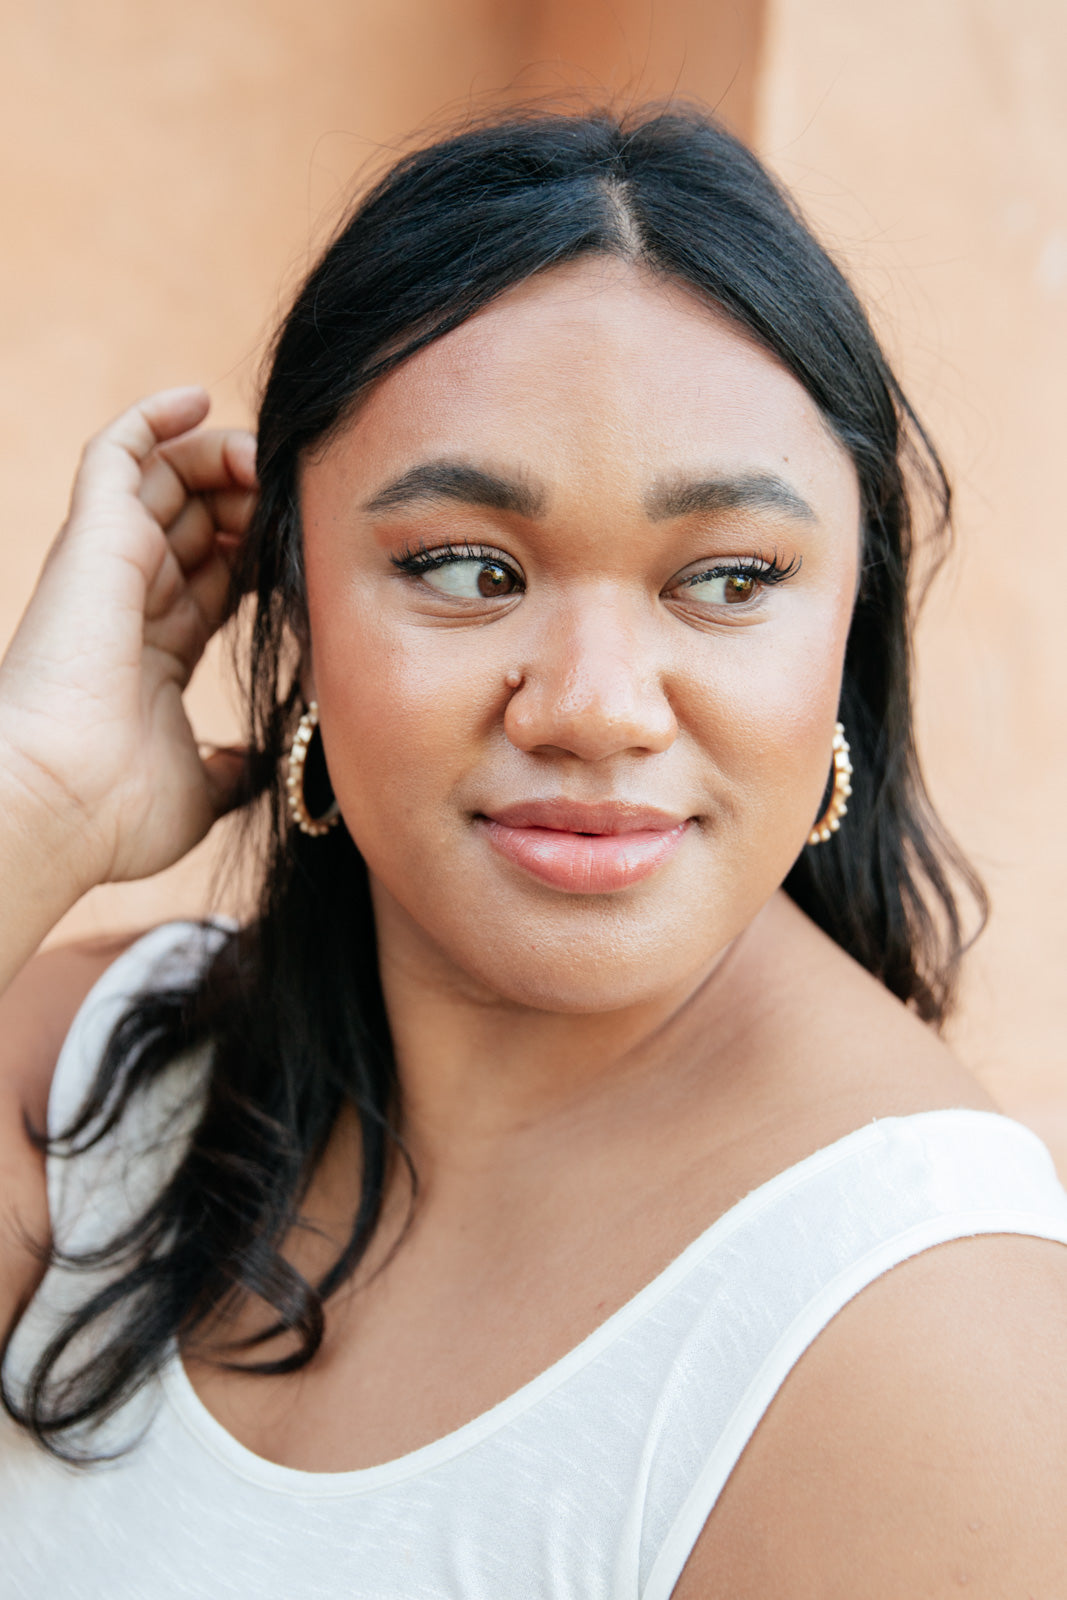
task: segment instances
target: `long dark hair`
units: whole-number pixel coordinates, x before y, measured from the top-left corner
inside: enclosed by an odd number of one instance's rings
[[[862,492],[863,573],[847,648],[841,706],[857,769],[847,823],[830,846],[803,850],[784,887],[817,924],[923,1018],[937,1026],[947,1013],[964,940],[952,879],[961,880],[983,910],[980,886],[938,827],[919,776],[910,720],[909,585],[916,495],[931,520],[926,548],[936,556],[948,534],[949,491],[940,462],[891,372],[852,289],[780,188],[745,147],[698,110],[651,108],[619,118],[607,112],[515,116],[474,127],[402,158],[352,212],[300,290],[274,345],[259,418],[260,497],[239,586],[256,597],[247,680],[256,787],[269,829],[258,919],[230,937],[196,980],[144,996],[114,1030],[87,1104],[57,1147],[72,1158],[113,1129],[129,1105],[185,1050],[210,1047],[204,1104],[186,1154],[150,1208],[87,1264],[114,1270],[43,1350],[25,1393],[5,1397],[10,1410],[47,1448],[76,1457],[79,1436],[116,1411],[164,1362],[177,1337],[189,1344],[223,1310],[254,1294],[273,1310],[269,1325],[229,1353],[247,1369],[274,1374],[306,1365],[321,1344],[325,1300],[356,1268],[376,1227],[390,1163],[403,1159],[395,1067],[376,965],[375,932],[364,862],[343,826],[321,839],[296,833],[286,815],[283,759],[298,710],[296,667],[306,633],[297,474],[300,457],[342,425],[368,384],[532,274],[594,252],[632,258],[696,291],[772,351],[810,395],[854,462]],[[362,1133],[362,1194],[347,1243],[323,1279],[309,1283],[280,1254],[341,1109],[354,1108]],[[262,1347],[284,1334],[284,1354],[267,1360]]]

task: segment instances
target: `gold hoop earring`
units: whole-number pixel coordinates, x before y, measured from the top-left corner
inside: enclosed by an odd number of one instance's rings
[[[842,723],[836,722],[832,747],[833,771],[833,786],[827,808],[808,836],[807,844],[814,845],[826,842],[839,829],[841,820],[847,812],[847,799],[852,795],[851,778],[853,768],[850,758],[850,749]]]
[[[314,819],[307,810],[304,794],[304,780],[306,760],[312,736],[319,719],[317,702],[311,701],[300,719],[289,754],[286,783],[288,807],[297,828],[308,836],[319,837],[326,834],[339,820],[340,815],[336,799],[322,816]]]

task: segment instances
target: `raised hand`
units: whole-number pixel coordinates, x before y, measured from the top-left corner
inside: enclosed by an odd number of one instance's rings
[[[210,636],[226,618],[232,560],[255,500],[254,440],[241,430],[197,430],[210,405],[203,389],[181,388],[154,394],[123,413],[88,443],[75,479],[69,515],[47,558],[32,599],[0,668],[0,769],[21,820],[39,818],[42,846],[64,858],[48,867],[70,875],[70,902],[95,883],[153,875],[183,856],[235,801],[242,765],[239,755],[222,752],[202,762],[181,696]]]

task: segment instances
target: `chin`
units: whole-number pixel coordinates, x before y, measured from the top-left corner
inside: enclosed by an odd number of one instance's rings
[[[387,964],[392,950],[403,968],[434,988],[464,991],[475,1003],[567,1014],[602,1014],[657,1002],[707,972],[759,908],[759,901],[735,895],[732,885],[721,885],[718,895],[707,884],[691,883],[668,894],[665,886],[643,885],[636,895],[552,897],[517,896],[495,886],[410,874],[392,890],[371,875],[381,950]],[[413,888],[429,886],[429,893],[412,894]]]
[[[606,961],[598,966],[588,962],[582,970],[576,972],[571,964],[557,966],[550,963],[527,963],[521,971],[470,974],[503,1005],[561,1015],[584,1015],[607,1014],[653,1003],[682,981],[684,974],[673,972],[668,976],[650,975],[646,966],[632,972],[618,969]]]
[[[730,939],[709,929],[706,939],[694,938],[692,931],[682,944],[676,922],[666,928],[614,927],[583,931],[583,935],[521,924],[512,931],[500,926],[500,918],[487,937],[474,948],[466,943],[448,948],[449,964],[475,986],[486,1002],[562,1014],[602,1014],[654,1003],[692,981],[695,974],[712,966]]]

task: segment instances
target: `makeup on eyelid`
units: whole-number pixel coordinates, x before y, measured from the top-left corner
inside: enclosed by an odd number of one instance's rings
[[[524,591],[524,580],[511,561],[491,548],[464,542],[437,547],[417,546],[389,558],[398,571],[424,580],[436,593],[459,600],[506,599]],[[663,594],[696,599],[715,606],[745,604],[758,597],[760,590],[786,581],[801,568],[799,556],[784,562],[775,551],[769,559],[761,554],[746,558],[709,558],[706,567],[673,580]],[[697,589],[721,585],[721,592],[715,595],[696,595]],[[473,592],[464,593],[465,582]],[[442,574],[435,582],[433,574]],[[463,568],[472,569],[464,576]]]

